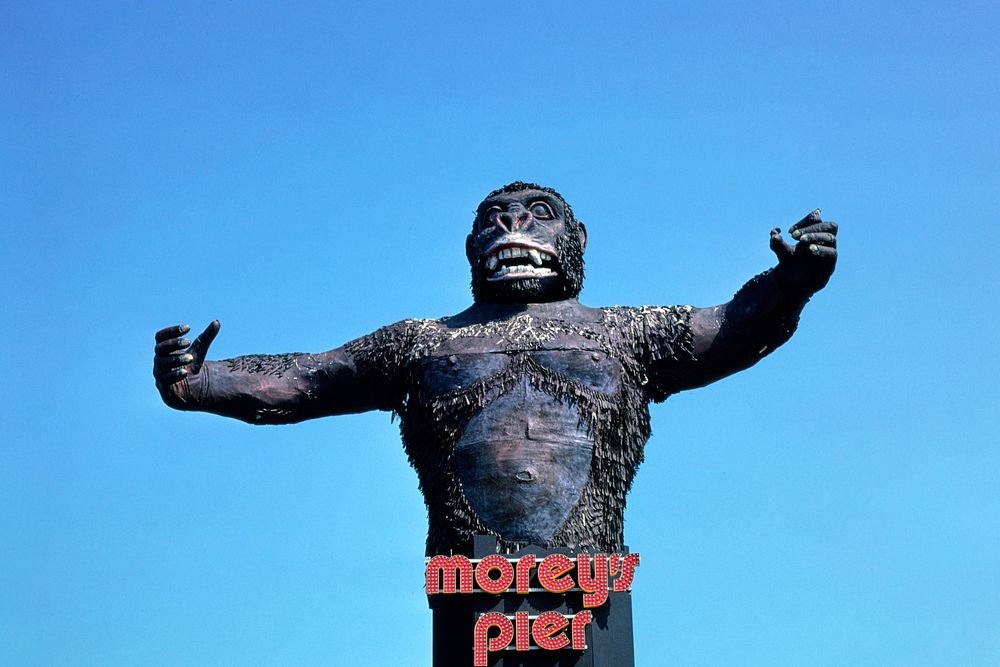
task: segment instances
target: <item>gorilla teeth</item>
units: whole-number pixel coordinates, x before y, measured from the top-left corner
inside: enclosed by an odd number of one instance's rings
[[[491,275],[487,277],[487,280],[498,280],[509,274],[520,274],[529,277],[542,277],[556,274],[550,268],[537,267],[530,265],[508,265],[501,268]]]
[[[491,271],[496,269],[500,260],[516,258],[527,258],[537,267],[541,267],[543,261],[549,261],[553,257],[547,253],[532,248],[510,247],[502,250],[489,256],[486,261],[486,268]]]

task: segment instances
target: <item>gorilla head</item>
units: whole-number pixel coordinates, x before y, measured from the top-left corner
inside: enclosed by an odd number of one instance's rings
[[[582,287],[584,271],[583,254],[586,243],[586,229],[582,222],[575,219],[571,208],[554,189],[518,181],[491,192],[478,207],[472,230],[466,241],[466,253],[471,266],[473,297],[478,302],[520,303],[553,301],[577,297]]]

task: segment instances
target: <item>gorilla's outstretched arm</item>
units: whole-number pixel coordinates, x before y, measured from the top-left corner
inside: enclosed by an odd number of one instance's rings
[[[169,327],[157,332],[153,373],[163,401],[174,409],[203,411],[234,418],[253,424],[287,424],[318,417],[393,408],[397,388],[386,386],[385,378],[360,371],[343,347],[317,354],[249,355],[221,361],[205,361],[205,354],[220,329],[219,321],[213,321],[193,343],[182,337],[191,329],[187,324]]]
[[[838,227],[835,222],[821,220],[820,210],[815,210],[789,229],[789,233],[798,243],[794,246],[785,244],[778,228],[771,230],[770,246],[780,260],[777,266],[753,278],[740,289],[729,302],[714,307],[693,309],[691,316],[692,341],[695,360],[682,369],[673,367],[669,373],[680,380],[676,391],[699,387],[749,367],[788,340],[795,330],[801,310],[812,295],[826,285],[835,267],[837,258],[836,237]]]

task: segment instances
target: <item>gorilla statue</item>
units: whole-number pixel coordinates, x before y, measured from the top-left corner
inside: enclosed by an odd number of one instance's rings
[[[313,418],[381,409],[398,414],[404,447],[418,476],[428,511],[427,555],[461,552],[474,535],[494,536],[505,554],[531,545],[615,552],[622,549],[625,500],[650,433],[649,402],[661,402],[674,392],[699,387],[752,365],[791,337],[805,302],[828,282],[836,264],[836,223],[822,220],[817,209],[788,230],[796,245],[785,244],[778,229],[771,230],[770,244],[778,265],[748,281],[728,303],[702,309],[688,306],[588,307],[577,301],[583,280],[587,230],[555,189],[518,181],[490,193],[479,206],[465,247],[472,274],[473,305],[460,313],[439,319],[411,319],[391,324],[330,351],[314,354],[251,355],[210,362],[204,358],[221,325],[215,320],[191,343],[187,324],[165,328],[156,334],[154,377],[163,401],[173,409],[206,411],[256,424],[287,424]]]

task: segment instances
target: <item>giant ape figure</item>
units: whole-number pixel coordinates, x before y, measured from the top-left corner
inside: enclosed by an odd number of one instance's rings
[[[821,220],[818,209],[790,228],[796,246],[787,245],[776,228],[769,241],[778,265],[748,281],[727,304],[706,308],[684,306],[590,308],[579,303],[587,231],[562,196],[550,188],[517,181],[491,193],[480,205],[465,247],[472,273],[473,305],[461,313],[439,319],[403,320],[324,353],[244,356],[222,361],[205,361],[205,355],[220,326],[215,320],[193,343],[184,338],[188,325],[168,327],[157,333],[154,366],[157,387],[168,406],[182,410],[201,410],[258,424],[284,424],[319,417],[378,409],[398,413],[404,446],[420,481],[429,515],[427,555],[462,550],[474,534],[493,535],[508,553],[530,544],[614,552],[622,550],[625,500],[650,433],[648,405],[679,391],[699,387],[752,365],[791,337],[805,302],[826,284],[836,264],[836,223]]]

